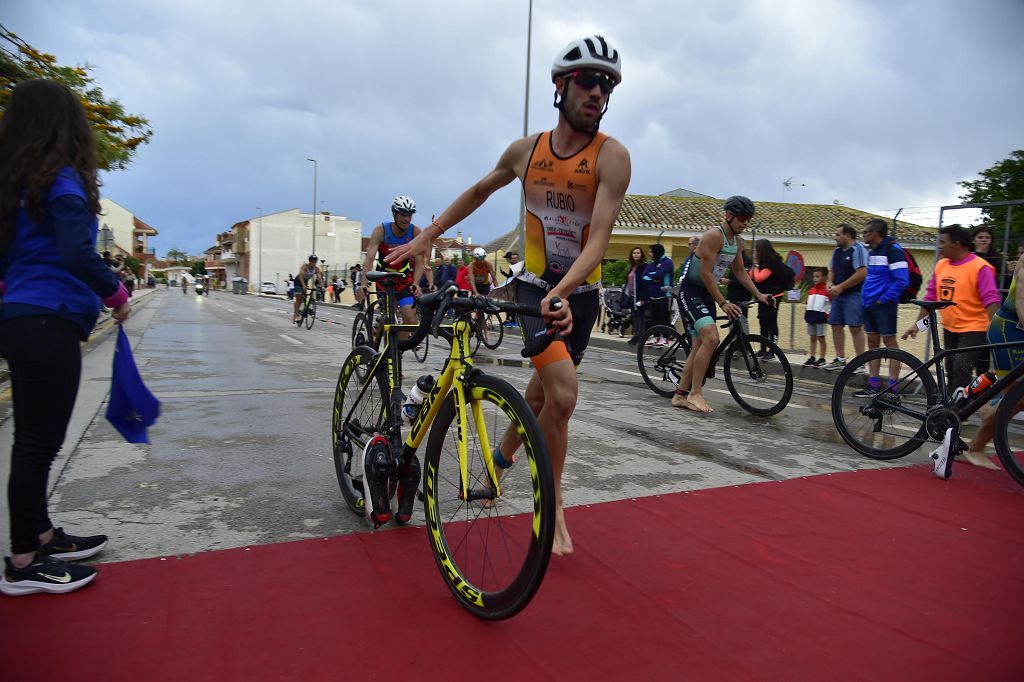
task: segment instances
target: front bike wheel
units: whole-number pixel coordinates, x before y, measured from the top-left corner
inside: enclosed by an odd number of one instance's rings
[[[638,342],[637,353],[638,366],[642,377],[649,388],[661,397],[672,397],[677,387],[679,379],[685,367],[685,363],[691,348],[689,336],[678,332],[673,326],[659,325],[648,329]],[[665,345],[654,345],[654,339],[665,339]],[[650,341],[652,345],[647,345]]]
[[[352,350],[344,362],[337,382],[332,413],[332,447],[336,476],[344,499],[348,507],[357,515],[365,515],[361,469],[357,460],[353,467],[353,457],[362,457],[362,448],[351,437],[355,435],[365,441],[369,438],[364,434],[386,433],[389,422],[389,408],[386,375],[382,368],[371,377],[366,378],[378,354],[371,347],[361,346]],[[356,407],[352,410],[365,384],[367,389]]]
[[[315,298],[311,298],[308,303],[304,312],[305,320],[305,325],[307,330],[311,329],[315,322],[316,318],[316,310],[317,306]]]
[[[480,330],[481,341],[486,348],[493,350],[498,348],[503,340],[504,328],[498,313],[488,313],[483,320],[483,324]]]
[[[737,336],[725,352],[724,367],[724,378],[729,391],[739,406],[750,413],[759,416],[772,416],[784,409],[793,394],[793,375],[792,370],[782,350],[770,340],[758,335]],[[753,348],[756,344],[772,354],[770,359],[755,357]]]
[[[352,332],[352,344],[353,348],[357,348],[361,346],[367,346],[374,347],[374,339],[372,329],[365,313],[361,312],[356,315],[354,320]]]
[[[459,428],[454,391],[450,392],[431,426],[425,457],[424,480],[424,504],[431,550],[448,587],[462,606],[480,618],[495,620],[509,618],[523,609],[536,593],[548,566],[554,533],[554,485],[547,450],[536,419],[521,394],[503,379],[478,374],[470,380],[465,430]],[[492,449],[496,450],[510,427],[523,442],[516,455],[517,462],[499,478],[500,496],[496,496],[482,458],[482,435]],[[468,449],[466,486],[470,493],[468,500],[463,494],[457,438],[460,431],[465,432]]]
[[[938,393],[934,379],[928,369],[922,369],[923,363],[908,352],[899,349],[877,348],[866,352],[851,360],[840,373],[833,388],[831,403],[832,416],[838,432],[845,442],[858,452],[874,459],[889,460],[900,458],[916,450],[928,437],[924,414],[938,402]],[[872,393],[867,380],[869,365],[873,361],[880,361],[879,372],[885,384],[890,374],[892,363],[900,363],[895,385],[884,388],[877,393]]]
[[[425,362],[428,354],[429,346],[429,335],[424,337],[419,345],[413,349],[414,356],[418,362],[423,363]]]
[[[1013,479],[1024,486],[1024,423],[1014,418],[1024,409],[1024,381],[1017,381],[1006,393],[1002,399],[996,414],[994,430],[995,449],[1000,462]]]

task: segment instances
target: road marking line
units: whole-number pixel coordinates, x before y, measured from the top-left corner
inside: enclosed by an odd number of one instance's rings
[[[253,323],[257,323],[255,322],[257,321],[249,317],[245,317],[246,320]]]
[[[282,333],[280,336],[286,340],[296,345],[305,345],[303,342],[296,339],[287,335]]]
[[[234,309],[226,308],[227,311],[231,313],[234,313],[235,311]]]
[[[741,393],[739,395],[745,399],[764,402],[773,404],[777,404],[778,400],[767,399],[748,395]],[[787,408],[803,409],[807,409],[807,407],[789,401]],[[728,395],[732,395],[729,391],[720,389],[705,389],[711,391]]]
[[[641,377],[642,379],[642,375],[638,372],[623,370],[612,368],[604,368],[608,371],[625,374],[633,376]]]

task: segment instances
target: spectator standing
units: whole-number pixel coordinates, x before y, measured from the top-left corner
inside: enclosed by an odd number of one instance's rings
[[[10,519],[11,551],[0,577],[0,592],[13,596],[39,592],[62,593],[81,588],[95,578],[97,569],[68,562],[93,556],[107,545],[106,535],[74,536],[53,525],[47,510],[47,487],[50,468],[64,441],[78,391],[81,374],[81,342],[87,340],[99,315],[101,300],[117,322],[123,322],[131,312],[127,291],[95,250],[100,210],[95,140],[80,100],[66,86],[46,79],[20,82],[10,95],[0,126],[0,291],[0,352],[9,362],[14,420],[14,436],[7,489]]]
[[[973,250],[976,255],[983,259],[993,267],[995,271],[999,289],[1005,289],[1006,288],[1002,271],[1003,263],[1003,255],[995,248],[994,239],[994,233],[990,227],[982,225],[975,228],[973,234]]]
[[[666,255],[664,246],[660,244],[654,244],[649,247],[648,252],[650,263],[641,279],[646,289],[645,304],[650,306],[650,325],[668,325],[670,321],[670,303],[672,294],[664,291],[662,287],[669,287],[673,284],[672,279],[674,275],[674,262]],[[660,337],[655,337],[649,340],[649,345],[658,346],[664,346],[668,344],[668,339]]]
[[[862,354],[867,349],[863,326],[863,311],[861,299],[861,291],[868,269],[868,252],[866,247],[857,240],[857,232],[852,226],[844,223],[837,226],[835,234],[836,247],[832,254],[827,283],[828,293],[832,297],[829,319],[836,355],[832,362],[824,367],[828,371],[838,370],[846,365],[844,325],[849,327],[856,356]]]
[[[813,281],[806,300],[805,320],[810,341],[810,355],[804,363],[805,366],[823,367],[826,363],[827,348],[825,334],[830,306],[830,302],[826,282],[828,268],[816,268],[813,273]],[[820,345],[820,355],[816,355],[816,349]]]
[[[628,344],[635,345],[646,330],[645,312],[642,299],[639,295],[639,291],[642,277],[646,268],[646,261],[642,247],[637,246],[632,249],[629,256],[629,266],[623,291],[624,300],[629,303],[632,313],[633,336],[629,339]]]
[[[1001,302],[996,283],[996,271],[990,263],[970,251],[972,241],[970,231],[958,224],[943,227],[939,231],[939,246],[942,257],[936,264],[933,274],[927,285],[924,301],[953,301],[956,305],[940,310],[943,332],[943,345],[948,350],[985,344],[990,323]],[[960,353],[946,358],[946,371],[952,387],[966,386],[973,377],[973,370],[979,357],[988,354],[983,351]],[[918,329],[915,323],[903,333],[901,338],[916,337]],[[921,309],[917,319],[927,318],[927,310]]]
[[[459,271],[453,263],[453,259],[449,257],[450,258],[445,258],[435,274],[434,281],[436,286],[446,282],[454,282]]]
[[[752,300],[752,294],[740,283],[733,270],[729,269],[726,274],[718,283],[723,284],[727,287],[726,298],[727,302],[737,303],[746,302]],[[738,253],[737,258],[741,259],[743,269],[749,273],[753,265],[753,261],[746,251]],[[748,310],[743,308],[742,313],[746,318]]]
[[[870,349],[878,348],[882,344],[889,348],[899,348],[896,336],[896,325],[899,297],[909,284],[908,264],[903,249],[888,236],[888,222],[878,218],[869,220],[863,232],[864,240],[869,248],[868,268],[861,295],[867,344]],[[854,394],[855,397],[870,397],[881,389],[880,360],[869,362],[869,379],[866,388]],[[899,361],[890,360],[888,369],[890,386],[898,379]]]
[[[778,341],[779,336],[778,323],[778,302],[793,281],[793,272],[784,262],[768,239],[758,239],[755,243],[755,264],[751,274],[752,281],[757,285],[757,289],[771,298],[767,303],[758,302],[758,317],[761,335],[774,343]],[[758,356],[767,361],[775,356],[768,348],[762,348]]]
[[[470,271],[465,261],[460,260],[458,266],[455,280],[458,288],[464,291],[471,292],[470,279]]]

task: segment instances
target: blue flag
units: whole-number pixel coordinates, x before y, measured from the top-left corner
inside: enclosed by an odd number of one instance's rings
[[[112,381],[106,417],[129,443],[149,443],[147,428],[155,423],[160,413],[160,403],[145,386],[136,366],[129,341],[123,327],[119,325],[117,341],[113,359]]]

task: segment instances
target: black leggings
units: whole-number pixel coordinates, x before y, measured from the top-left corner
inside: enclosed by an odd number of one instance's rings
[[[761,335],[774,342],[778,341],[779,332],[778,327],[778,307],[772,303],[777,304],[778,300],[773,297],[769,299],[769,305],[758,302],[758,318],[760,325],[760,331]]]
[[[8,491],[12,554],[33,552],[40,546],[38,536],[53,527],[47,512],[47,481],[50,468],[62,445],[78,391],[81,371],[80,328],[72,322],[55,316],[32,316],[0,321],[0,351],[9,362],[15,426]]]

